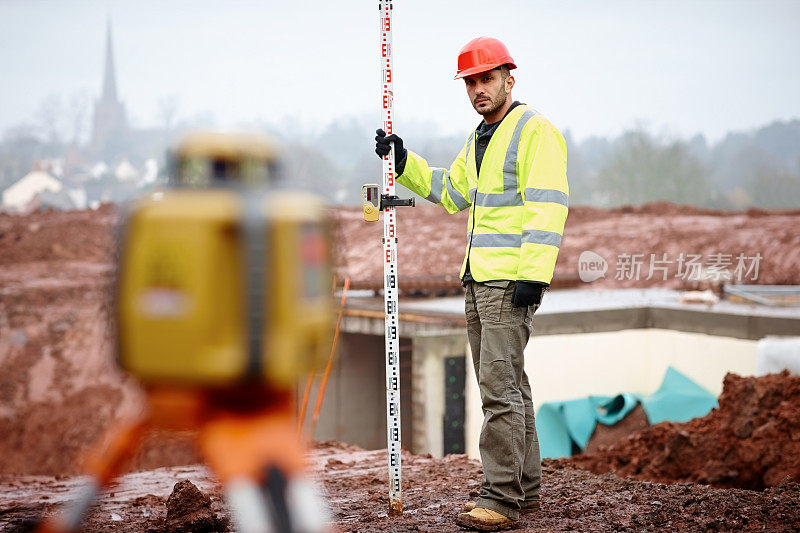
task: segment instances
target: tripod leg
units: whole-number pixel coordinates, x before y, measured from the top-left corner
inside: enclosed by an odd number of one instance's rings
[[[264,496],[268,504],[269,516],[273,525],[274,531],[284,533],[320,533],[329,532],[329,519],[325,503],[320,496],[313,483],[302,476],[287,478],[284,472],[275,465],[266,470],[262,488]]]
[[[279,468],[272,466],[267,470],[263,485],[263,490],[271,505],[273,522],[276,531],[290,533],[293,531],[289,508],[287,502],[287,478]]]
[[[295,476],[289,480],[286,495],[288,507],[295,533],[330,533],[334,531],[330,525],[331,520],[327,505],[315,483],[303,476]]]
[[[225,494],[237,531],[241,533],[268,533],[273,532],[284,533],[280,530],[273,530],[270,526],[270,521],[267,509],[267,503],[257,483],[250,479],[240,477],[228,481],[225,486]]]
[[[107,434],[95,451],[90,455],[87,464],[89,472],[93,476],[89,483],[82,487],[72,502],[64,506],[60,513],[40,525],[36,531],[40,533],[67,533],[80,531],[80,526],[87,510],[101,490],[110,483],[132,457],[136,451],[143,435],[149,426],[149,419],[143,418],[132,422],[125,423]]]
[[[96,480],[92,480],[85,485],[79,488],[77,493],[72,501],[64,505],[57,515],[41,523],[36,529],[36,533],[70,533],[80,531],[80,526],[86,511],[95,499],[100,489],[100,487]]]
[[[200,443],[208,465],[226,488],[226,497],[237,527],[245,533],[277,532],[312,533],[327,531],[327,515],[324,511],[324,504],[310,488],[310,484],[302,483],[304,467],[303,447],[296,437],[296,425],[290,404],[273,400],[268,409],[247,413],[216,412],[201,428]]]

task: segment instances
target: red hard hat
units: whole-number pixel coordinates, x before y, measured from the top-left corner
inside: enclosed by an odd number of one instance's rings
[[[499,40],[489,37],[478,37],[467,43],[461,50],[458,57],[458,71],[454,79],[457,79],[487,71],[507,63],[509,69],[517,68],[505,45]]]

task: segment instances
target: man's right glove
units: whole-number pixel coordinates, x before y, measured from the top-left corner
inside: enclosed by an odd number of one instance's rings
[[[406,163],[407,151],[403,146],[403,140],[395,134],[388,135],[381,129],[377,129],[375,138],[376,144],[375,153],[382,158],[389,154],[390,148],[390,142],[394,142],[395,154],[395,175],[402,174]]]

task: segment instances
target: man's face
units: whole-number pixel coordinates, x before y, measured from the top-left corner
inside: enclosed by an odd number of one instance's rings
[[[504,80],[500,70],[491,70],[476,75],[464,77],[465,84],[470,101],[472,105],[478,114],[483,115],[489,114],[501,108],[506,102],[513,84],[513,77],[509,76]]]

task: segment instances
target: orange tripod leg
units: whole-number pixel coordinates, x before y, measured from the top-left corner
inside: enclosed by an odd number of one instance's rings
[[[94,452],[88,457],[86,465],[89,472],[92,476],[91,481],[81,489],[75,500],[68,504],[56,515],[39,526],[36,531],[40,533],[68,533],[80,531],[80,527],[86,511],[95,499],[98,493],[114,479],[135,453],[143,435],[149,427],[149,421],[146,417],[135,421],[124,423],[119,427],[108,433]]]
[[[200,442],[207,463],[223,484],[227,500],[237,529],[245,533],[275,530],[276,515],[265,490],[265,481],[269,481],[270,471],[277,471],[286,480],[298,477],[304,469],[305,463],[302,447],[296,437],[296,428],[290,392],[263,408],[243,413],[220,410],[212,413],[201,427]]]

